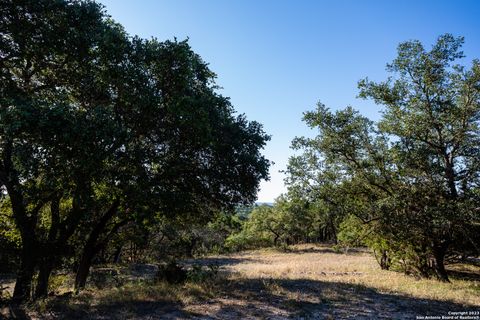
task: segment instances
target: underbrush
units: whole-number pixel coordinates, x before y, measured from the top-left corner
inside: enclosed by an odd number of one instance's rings
[[[85,290],[76,295],[72,294],[71,287],[62,286],[61,283],[69,285],[71,281],[63,276],[55,278],[53,282],[56,294],[28,305],[27,309],[35,315],[41,318],[49,318],[59,314],[62,318],[83,319],[88,314],[102,314],[111,309],[118,313],[118,308],[126,311],[140,305],[151,304],[158,306],[181,306],[186,304],[197,303],[216,296],[225,280],[218,272],[218,266],[211,265],[203,266],[194,264],[187,269],[183,269],[174,263],[164,266],[160,266],[154,277],[150,279],[143,277],[133,277],[125,272],[130,268],[121,267],[115,268],[99,268],[92,273],[90,280]],[[184,278],[175,278],[172,282],[172,270],[186,274]]]

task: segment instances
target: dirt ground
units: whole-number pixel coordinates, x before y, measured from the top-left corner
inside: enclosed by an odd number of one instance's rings
[[[187,266],[194,264],[219,267],[219,280],[210,287],[194,287],[187,293],[184,287],[160,289],[156,286],[135,290],[116,291],[115,295],[108,293],[101,297],[94,291],[65,303],[53,302],[44,311],[25,312],[3,308],[3,316],[13,318],[14,313],[18,318],[59,319],[344,319],[419,319],[423,316],[446,316],[455,312],[480,312],[480,278],[479,269],[464,269],[452,270],[452,283],[445,284],[432,280],[418,280],[396,272],[380,270],[371,254],[363,250],[353,250],[346,254],[335,253],[330,247],[312,246],[295,247],[291,252],[280,252],[273,250],[260,250],[231,255],[184,261]],[[137,266],[131,269],[128,281],[140,277],[146,281],[154,275],[154,266]],[[196,298],[191,297],[195,289],[200,292]],[[169,290],[175,290],[175,299]],[[137,290],[145,290],[140,295]]]

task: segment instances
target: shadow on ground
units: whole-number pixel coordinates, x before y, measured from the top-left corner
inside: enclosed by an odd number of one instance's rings
[[[472,271],[466,270],[448,270],[448,274],[451,279],[463,280],[470,281],[476,281],[480,282],[480,274]]]
[[[336,319],[409,319],[424,315],[447,315],[449,311],[459,311],[474,310],[476,307],[449,302],[438,301],[429,299],[419,299],[406,296],[383,293],[371,288],[361,285],[354,285],[335,282],[328,282],[305,279],[297,279],[293,280],[287,279],[247,279],[233,284],[228,296],[233,299],[244,299],[256,305],[269,306],[273,310],[260,313],[267,318],[275,318],[279,310],[284,310],[294,318],[321,319],[332,317]],[[222,319],[222,312],[229,311],[235,311],[233,306],[225,306],[219,313],[211,315],[216,319]],[[242,314],[247,317],[255,314]]]
[[[292,319],[414,319],[418,316],[440,316],[457,311],[478,311],[480,307],[430,299],[419,299],[408,296],[382,292],[366,286],[308,279],[237,278],[233,280],[224,280],[222,276],[211,288],[212,295],[194,294],[186,305],[178,299],[155,298],[145,293],[125,299],[106,298],[99,300],[85,296],[73,297],[69,295],[52,297],[44,311],[38,311],[32,318],[23,309],[0,305],[0,319],[79,319],[198,319]],[[199,264],[203,266],[214,265],[221,267],[226,267],[247,262],[258,261],[247,256],[240,257],[212,257],[184,261],[185,265]],[[480,275],[465,269],[449,270],[451,278],[480,281]],[[133,274],[150,275],[156,272],[156,265],[133,265],[128,268]],[[302,248],[292,252],[334,253],[331,248]],[[156,288],[152,285],[146,292],[150,292]],[[146,290],[140,286],[138,290]]]
[[[371,251],[365,248],[344,248],[340,250],[335,250],[331,247],[323,247],[313,246],[309,248],[289,248],[281,253],[291,253],[295,254],[308,253],[318,253],[343,254],[341,255],[348,254],[363,254]]]
[[[402,295],[396,295],[385,293],[360,285],[353,285],[341,283],[302,279],[239,279],[224,281],[217,289],[217,298],[209,299],[201,298],[191,305],[186,306],[179,302],[159,301],[150,301],[147,296],[141,300],[133,300],[128,302],[100,301],[95,305],[91,305],[87,302],[72,304],[68,302],[69,297],[60,298],[52,304],[49,312],[38,316],[39,319],[201,319],[237,319],[241,318],[256,319],[330,319],[414,319],[418,316],[432,315],[437,316],[447,315],[449,311],[460,311],[475,310],[475,307],[455,303],[424,299],[417,299]],[[17,319],[29,319],[25,315],[16,310]]]

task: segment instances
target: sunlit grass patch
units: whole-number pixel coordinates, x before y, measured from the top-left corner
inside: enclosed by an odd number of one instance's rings
[[[367,250],[353,250],[346,254],[336,252],[328,246],[294,246],[285,251],[273,249],[252,251],[229,255],[219,255],[188,262],[190,270],[194,270],[196,276],[187,277],[186,282],[174,284],[143,277],[121,282],[108,280],[100,290],[93,282],[78,295],[52,297],[37,303],[36,314],[55,314],[70,319],[89,319],[112,313],[119,319],[136,319],[144,314],[168,314],[171,318],[208,317],[225,319],[275,317],[281,319],[293,316],[306,317],[317,314],[321,318],[335,317],[340,318],[356,314],[370,315],[380,310],[383,317],[396,317],[407,310],[412,315],[433,310],[480,306],[480,285],[474,276],[479,274],[478,266],[462,265],[450,265],[452,283],[443,283],[433,279],[418,279],[398,272],[381,270],[374,258]],[[208,265],[213,262],[220,264],[219,272],[209,272]],[[204,271],[212,276],[204,277]]]
[[[259,255],[252,251],[242,255],[242,257],[253,258],[241,264],[230,266],[231,270],[248,278],[289,279],[307,279],[365,286],[382,292],[419,298],[439,300],[467,304],[480,305],[479,287],[479,281],[459,279],[452,275],[451,283],[443,283],[433,279],[417,279],[398,272],[381,270],[372,255],[366,250],[359,250],[344,254],[339,254],[327,246],[302,245],[293,247],[291,252],[283,253],[273,250],[261,250]],[[448,269],[480,275],[480,267],[471,265],[451,265]]]

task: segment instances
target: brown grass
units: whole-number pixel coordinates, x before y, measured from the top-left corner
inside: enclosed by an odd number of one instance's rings
[[[359,250],[344,254],[335,253],[329,246],[298,245],[293,247],[291,253],[283,253],[270,249],[247,252],[237,255],[246,261],[244,263],[228,266],[233,278],[246,278],[287,279],[303,279],[318,280],[323,282],[340,283],[363,286],[374,289],[381,293],[399,294],[415,298],[428,299],[480,306],[480,267],[471,265],[457,265],[449,266],[449,269],[469,273],[478,279],[472,280],[457,279],[452,276],[451,283],[442,283],[434,279],[416,279],[398,272],[381,270],[372,255],[366,250]]]
[[[346,254],[335,253],[329,246],[302,245],[293,247],[288,253],[272,249],[257,250],[230,255],[216,256],[185,262],[205,265],[216,264],[220,266],[220,274],[215,278],[199,283],[188,282],[180,285],[171,285],[163,282],[155,283],[143,277],[139,280],[132,279],[120,285],[108,286],[100,290],[92,286],[79,295],[50,298],[31,307],[29,313],[32,318],[47,319],[234,319],[242,318],[255,319],[285,319],[289,317],[307,319],[409,319],[421,315],[447,315],[449,311],[479,310],[480,304],[480,267],[470,265],[450,265],[452,283],[441,283],[435,280],[418,279],[395,272],[381,270],[372,256],[367,250],[353,250]]]

